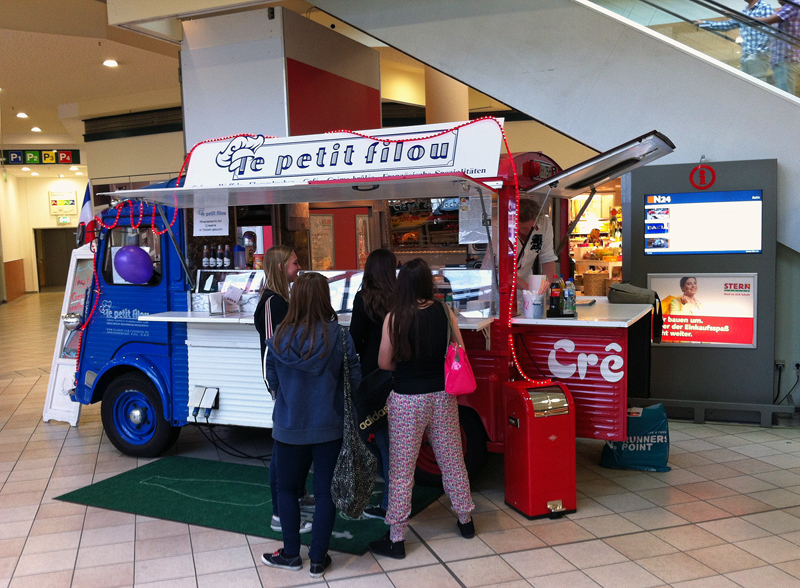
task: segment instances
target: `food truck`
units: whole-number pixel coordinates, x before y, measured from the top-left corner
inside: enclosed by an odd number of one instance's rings
[[[65,320],[78,336],[75,346],[76,370],[69,397],[80,404],[101,403],[102,424],[111,442],[125,455],[156,456],[171,447],[186,424],[270,428],[273,403],[264,386],[260,366],[260,347],[252,316],[264,278],[261,270],[192,270],[185,258],[190,230],[186,221],[186,209],[218,210],[259,204],[340,203],[367,198],[397,204],[427,200],[451,211],[446,232],[458,231],[459,243],[471,243],[497,257],[496,268],[434,267],[435,277],[457,314],[478,386],[475,393],[458,398],[466,465],[472,475],[480,469],[489,451],[503,452],[507,424],[502,395],[504,383],[518,381],[532,387],[571,389],[575,402],[577,436],[624,440],[626,401],[632,362],[649,360],[629,343],[635,337],[649,344],[649,308],[638,305],[609,305],[603,301],[579,310],[577,319],[524,319],[518,312],[516,290],[517,208],[521,194],[568,198],[673,151],[669,139],[654,131],[563,172],[541,153],[499,156],[505,137],[500,120],[487,118],[469,122],[282,138],[248,135],[204,142],[191,150],[181,187],[131,190],[118,194],[125,199],[102,212],[93,261],[93,279],[81,312],[68,314]],[[323,272],[329,278],[333,306],[345,326],[362,276],[358,268],[337,268]],[[418,463],[418,480],[435,483],[440,474],[430,447],[424,444]],[[491,224],[500,236],[493,244]]]

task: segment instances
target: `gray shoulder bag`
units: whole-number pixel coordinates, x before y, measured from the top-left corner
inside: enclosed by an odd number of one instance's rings
[[[359,518],[370,501],[374,485],[377,466],[377,460],[365,445],[359,436],[353,413],[347,344],[348,333],[342,327],[343,354],[344,400],[344,431],[342,445],[334,471],[331,486],[331,493],[334,505],[347,515],[355,519]]]

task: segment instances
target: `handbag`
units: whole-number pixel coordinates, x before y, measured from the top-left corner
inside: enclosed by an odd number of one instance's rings
[[[377,460],[365,445],[359,436],[357,426],[353,416],[351,387],[347,347],[348,334],[342,327],[344,392],[344,427],[342,445],[334,470],[331,485],[331,493],[334,504],[348,516],[355,519],[359,518],[370,501],[374,485],[377,466]]]
[[[382,428],[388,424],[388,418],[387,399],[393,388],[393,373],[379,368],[366,375],[363,379],[354,397],[353,404],[358,429],[362,435],[368,435]]]
[[[657,293],[653,290],[634,286],[627,283],[613,283],[609,288],[607,299],[611,303],[636,304],[653,304],[652,319],[652,339],[654,343],[661,343],[662,339],[663,317],[662,307],[660,299]]]
[[[445,357],[445,391],[449,394],[457,396],[472,393],[477,388],[477,384],[465,350],[461,345],[456,342],[451,342],[452,334],[452,329],[450,319],[450,314],[447,306],[443,304],[448,323],[447,349]]]

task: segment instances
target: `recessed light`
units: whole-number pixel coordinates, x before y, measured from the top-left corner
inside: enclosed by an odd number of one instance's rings
[[[65,177],[64,174],[59,174],[60,179],[61,178]]]
[[[34,176],[39,176],[39,173],[37,172],[32,172],[31,175]]]
[[[31,130],[33,132],[41,132],[41,128],[37,127],[32,127]]]
[[[108,59],[103,62],[103,65],[107,67],[115,67],[119,66],[117,61],[112,59]]]
[[[28,116],[26,113],[22,112],[18,112],[16,116],[19,118],[28,118]]]
[[[72,166],[68,169],[71,171],[78,171],[79,168],[76,166]]]
[[[80,176],[84,175],[83,172],[76,172],[77,177],[78,176]]]
[[[30,168],[28,167],[23,167],[22,166],[21,171],[30,171]]]

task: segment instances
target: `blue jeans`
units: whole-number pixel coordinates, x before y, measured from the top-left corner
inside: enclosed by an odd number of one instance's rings
[[[334,469],[343,441],[339,439],[330,442],[307,445],[292,445],[276,441],[272,452],[278,454],[277,475],[277,492],[285,555],[290,556],[298,555],[300,551],[300,510],[297,497],[303,490],[308,470],[307,465],[312,460],[314,465],[313,488],[316,502],[309,555],[312,562],[322,562],[327,554],[336,515],[336,509],[331,496],[331,485]]]
[[[380,505],[385,511],[388,507],[389,485],[389,433],[388,426],[385,426],[374,432],[375,444],[369,443],[366,444],[368,448],[378,460],[378,466],[377,471],[382,475],[384,482],[384,491],[382,500]]]
[[[774,78],[776,87],[794,95],[796,91],[798,75],[800,72],[800,63],[784,61],[773,65]]]
[[[278,500],[277,481],[278,471],[278,467],[276,463],[276,453],[273,447],[273,451],[269,466],[269,479],[273,511],[273,516],[280,518]],[[300,490],[298,495],[298,499],[303,497],[305,494],[305,480],[303,486]],[[307,478],[311,464],[310,458],[307,463],[305,471]],[[273,443],[276,445],[277,441]]]

